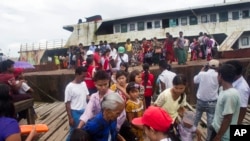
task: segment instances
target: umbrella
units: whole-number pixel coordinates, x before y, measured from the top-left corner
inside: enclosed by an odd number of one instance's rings
[[[21,61],[16,61],[14,64],[14,68],[18,68],[29,69],[35,69],[35,67],[31,64],[29,62]]]

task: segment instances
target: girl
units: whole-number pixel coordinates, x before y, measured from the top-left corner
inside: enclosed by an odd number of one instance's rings
[[[186,106],[186,99],[185,90],[187,81],[185,76],[181,74],[179,74],[175,76],[173,80],[173,87],[169,88],[165,90],[161,93],[160,94],[154,104],[157,106],[161,107],[167,111],[175,122],[176,118],[177,120],[178,113],[182,118],[182,116],[184,112],[185,111],[184,106]],[[177,123],[179,122],[177,121],[176,121]]]
[[[144,65],[143,63],[143,72],[141,73],[142,79],[143,80],[141,84],[144,86],[144,91],[145,89],[144,94],[145,102],[146,106],[145,104],[146,110],[151,104],[151,97],[153,94],[154,79],[154,75],[153,74],[149,72],[149,64],[145,63]]]
[[[133,125],[132,124],[132,120],[135,118],[141,117],[143,113],[143,102],[138,98],[139,94],[139,90],[140,86],[134,82],[131,82],[127,85],[126,90],[126,91],[130,97],[126,103],[126,107],[125,107],[127,118],[130,124],[131,125],[132,125],[132,131],[136,136],[138,141],[143,141],[143,132],[141,128],[135,125]]]
[[[109,60],[110,54],[110,50],[108,49],[106,49],[103,55],[101,61],[102,59],[101,63],[102,61],[102,69],[108,73],[109,75],[110,73],[110,69],[113,67],[111,67],[109,62],[110,58]]]
[[[129,64],[125,62],[121,62],[120,66],[120,70],[122,70],[126,72],[128,72],[128,70]]]
[[[116,75],[116,79],[117,83],[113,84],[110,88],[112,90],[119,93],[123,98],[126,102],[127,98],[128,100],[130,96],[126,93],[127,81],[127,72],[120,70],[118,71],[117,71]]]
[[[129,82],[134,82],[140,86],[139,95],[139,99],[141,99],[143,101],[144,105],[145,108],[144,92],[145,90],[143,86],[141,85],[142,81],[141,72],[138,70],[133,70],[130,74],[129,78]]]
[[[97,90],[94,83],[93,79],[95,72],[95,68],[94,61],[92,57],[88,57],[86,60],[86,64],[85,66],[87,69],[87,73],[85,78],[84,79],[86,84],[89,91],[89,98],[93,93],[97,92]]]

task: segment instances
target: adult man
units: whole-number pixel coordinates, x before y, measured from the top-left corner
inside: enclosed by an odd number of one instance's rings
[[[215,69],[219,67],[219,61],[214,59],[209,61],[208,65],[204,66],[201,70],[194,78],[194,82],[195,84],[199,84],[199,87],[197,93],[196,112],[195,120],[194,125],[197,127],[203,113],[204,112],[206,112],[207,118],[207,123],[208,127],[212,124],[213,116],[214,116],[215,108],[217,100],[218,94],[218,88],[219,86],[217,76],[218,78],[218,74]],[[211,130],[207,130],[207,140],[211,133]]]
[[[218,70],[218,80],[221,87],[220,90],[217,103],[216,106],[214,117],[211,128],[212,130],[212,134],[210,139],[214,141],[220,140],[223,141],[229,141],[230,139],[229,130],[230,125],[235,125],[237,124],[240,108],[240,96],[238,91],[234,88],[232,84],[235,79],[236,74],[235,73],[235,69],[232,65],[228,64],[223,64]]]
[[[181,30],[179,33],[179,38],[177,40],[177,49],[178,47],[177,52],[178,64],[180,65],[183,64],[181,65],[186,65],[186,56],[184,48],[185,42],[184,35],[183,37],[183,33]]]
[[[96,47],[94,43],[95,42],[91,42],[91,46],[90,44],[89,49],[90,50],[93,52],[95,51]]]
[[[245,116],[247,109],[249,97],[250,91],[248,84],[245,79],[242,75],[242,72],[243,68],[239,61],[237,60],[229,60],[231,61],[227,61],[226,64],[230,64],[234,66],[236,69],[236,76],[235,80],[232,85],[233,85],[233,87],[237,89],[239,91],[240,95],[240,111],[239,115],[238,124],[242,124],[242,122]]]
[[[65,92],[65,100],[64,100],[67,113],[69,121],[70,128],[70,132],[69,135],[70,135],[72,130],[77,127],[77,126],[79,123],[79,119],[81,115],[86,107],[87,103],[87,97],[89,93],[85,82],[83,81],[87,71],[87,68],[81,66],[81,67],[76,68],[75,72],[75,76],[74,80],[69,83],[66,87]],[[68,136],[67,140],[69,140],[69,137],[71,136]]]

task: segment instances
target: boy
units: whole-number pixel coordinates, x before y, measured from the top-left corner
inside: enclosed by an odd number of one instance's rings
[[[68,135],[67,141],[69,141],[72,130],[78,126],[79,120],[80,115],[83,113],[85,108],[86,108],[87,102],[87,97],[89,94],[88,89],[85,82],[83,81],[85,76],[86,76],[87,69],[88,68],[80,66],[82,67],[77,67],[75,70],[75,76],[74,80],[69,83],[66,87],[65,92],[65,100],[64,100],[67,113],[70,127],[69,137]]]
[[[220,90],[219,95],[216,106],[215,113],[211,128],[212,132],[210,139],[211,140],[216,141],[214,140],[228,141],[230,140],[229,129],[230,125],[235,125],[237,124],[240,108],[240,99],[239,92],[234,88],[233,87],[232,83],[234,82],[236,74],[235,71],[235,67],[229,64],[223,64],[220,68],[219,66],[218,75],[218,80],[221,87]]]

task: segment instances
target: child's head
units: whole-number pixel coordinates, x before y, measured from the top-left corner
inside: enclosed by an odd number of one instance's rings
[[[127,95],[128,93],[131,99],[137,99],[139,96],[140,85],[134,82],[130,82],[127,86],[126,89]]]
[[[128,63],[124,62],[121,62],[120,65],[120,70],[122,70],[128,72],[128,67],[129,67]]]
[[[14,71],[14,75],[16,80],[23,79],[24,79],[23,72],[24,70],[21,68],[15,68]]]
[[[119,85],[124,86],[127,82],[127,72],[123,71],[124,70],[120,70],[116,72],[116,81],[117,81]]]
[[[163,109],[159,107],[149,106],[145,111],[142,117],[136,118],[133,119],[132,122],[134,125],[143,125],[144,127],[144,131],[147,137],[149,137],[149,139],[153,141],[160,140],[159,138],[161,137],[158,137],[164,135],[162,136],[168,135],[168,134],[172,127],[172,123],[173,121],[169,114]]]
[[[109,76],[105,71],[101,70],[100,70],[96,72],[93,78],[95,85],[100,94],[104,94],[108,91],[109,83]]]
[[[193,112],[191,111],[185,111],[184,114],[182,121],[184,126],[188,128],[191,128],[194,124],[194,116],[195,116]]]
[[[166,60],[160,60],[159,62],[159,66],[160,70],[171,70],[171,65],[168,64]]]
[[[148,71],[149,69],[149,64],[148,63],[144,63],[143,66],[142,66],[144,71]]]
[[[85,77],[87,72],[87,68],[82,66],[78,67],[75,69],[75,78],[78,82],[82,82],[83,81]]]
[[[80,129],[73,129],[72,133],[70,137],[70,141],[90,141],[90,137],[88,133],[84,130]]]
[[[129,82],[134,82],[138,84],[140,84],[142,81],[141,72],[138,70],[134,70],[130,73]]]

